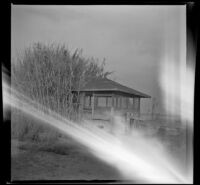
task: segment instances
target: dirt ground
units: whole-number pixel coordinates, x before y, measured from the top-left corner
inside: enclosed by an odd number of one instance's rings
[[[35,143],[28,141],[20,141],[12,139],[11,152],[11,175],[12,181],[21,180],[79,180],[83,181],[92,180],[113,180],[113,182],[124,180],[123,179],[119,172],[114,168],[108,165],[94,157],[86,148],[73,140],[69,138],[63,138],[53,143]],[[184,163],[185,157],[185,149],[184,140],[185,136],[182,134],[172,134],[172,131],[162,133],[162,130],[157,133],[168,147],[172,154],[176,157],[180,164]]]
[[[120,174],[115,169],[111,167],[94,157],[85,149],[81,146],[71,140],[65,141],[60,140],[60,141],[48,147],[48,143],[44,146],[40,146],[40,144],[35,144],[28,142],[21,142],[16,140],[12,140],[11,173],[12,181],[19,180],[116,180],[121,179]]]

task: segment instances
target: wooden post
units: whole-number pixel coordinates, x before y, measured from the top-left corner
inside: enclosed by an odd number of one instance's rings
[[[104,97],[106,98],[106,107],[108,107],[108,97]]]
[[[91,94],[89,97],[89,107],[93,106],[92,105],[91,100],[92,102],[91,98]]]
[[[135,96],[133,99],[133,108],[134,116],[136,116],[138,112],[137,105],[137,98]]]
[[[93,92],[92,99],[92,103],[91,101],[92,105],[92,120],[94,117],[94,109],[95,105],[94,107],[95,103],[95,96]]]
[[[85,93],[83,93],[82,102],[83,109],[85,106]]]
[[[84,111],[83,113],[84,105],[85,100],[84,102],[85,97],[85,93],[84,92],[80,94],[80,98],[79,111],[79,121],[83,115]]]
[[[138,117],[140,117],[140,98],[138,98]]]
[[[114,95],[112,93],[112,96],[111,107],[114,107]]]
[[[110,121],[111,119],[111,124],[113,124],[112,121],[113,123],[114,110],[114,98],[112,94],[111,101],[111,116]]]
[[[119,104],[118,100],[118,97],[116,95],[116,108],[118,108],[118,102]]]
[[[120,107],[119,107],[121,110],[122,106],[122,98],[123,97],[119,96],[119,99]]]
[[[126,98],[126,107],[128,110],[129,106],[129,101],[127,96]]]
[[[134,110],[134,98],[132,98],[132,110]]]
[[[111,99],[112,97],[111,106],[111,110],[110,117],[111,129],[111,133],[114,133],[115,126],[114,123],[115,125],[114,120],[114,108],[113,104],[114,104],[113,98],[113,94],[112,96]]]

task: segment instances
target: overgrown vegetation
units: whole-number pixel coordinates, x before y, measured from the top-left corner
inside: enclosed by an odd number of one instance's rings
[[[29,116],[18,110],[12,109],[11,126],[11,135],[13,139],[17,139],[22,141],[24,140],[37,142],[54,143],[61,135],[58,131],[51,127],[45,124],[34,118]]]
[[[13,87],[31,99],[70,119],[77,119],[79,112],[79,92],[86,82],[94,78],[106,78],[111,72],[105,71],[105,59],[100,63],[95,58],[86,58],[82,56],[82,50],[76,50],[72,53],[63,45],[55,44],[47,45],[40,43],[35,43],[33,46],[26,48],[22,55],[17,57],[16,61],[12,61],[11,66],[11,82]],[[25,138],[25,135],[30,135],[34,141],[38,137],[36,133],[39,133],[42,129],[42,127],[30,120],[27,121],[21,113],[12,112],[12,136],[20,138]],[[78,93],[74,94],[75,89]]]

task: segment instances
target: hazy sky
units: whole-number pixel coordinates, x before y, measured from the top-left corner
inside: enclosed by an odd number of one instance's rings
[[[159,71],[162,64],[163,56],[169,54],[173,53],[173,60],[178,61],[181,59],[182,51],[186,35],[185,27],[186,27],[186,5],[176,6],[129,6],[76,6],[40,6],[12,5],[11,16],[11,48],[12,58],[16,57],[16,53],[22,51],[26,47],[35,42],[53,43],[52,42],[64,44],[72,51],[78,48],[82,48],[84,56],[88,57],[92,56],[101,60],[106,59],[106,69],[115,72],[110,78],[156,98],[161,105],[161,94],[159,86]],[[147,112],[151,107],[151,100],[142,100],[142,111]]]

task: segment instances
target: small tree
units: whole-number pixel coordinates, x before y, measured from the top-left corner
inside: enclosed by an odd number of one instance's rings
[[[112,72],[106,72],[104,66],[105,68],[105,58],[101,64],[93,58],[86,59],[82,55],[82,50],[75,50],[75,52],[71,54],[69,50],[63,45],[57,45],[53,44],[49,45],[45,45],[41,43],[36,43],[31,47],[26,48],[23,54],[17,58],[17,62],[12,62],[11,81],[13,86],[20,92],[24,94],[33,100],[38,102],[43,105],[63,115],[70,117],[70,115],[74,114],[75,109],[74,108],[73,96],[72,91],[75,90],[79,92],[83,85],[88,81],[93,78],[104,78],[108,76]],[[80,97],[76,97],[77,101]]]

